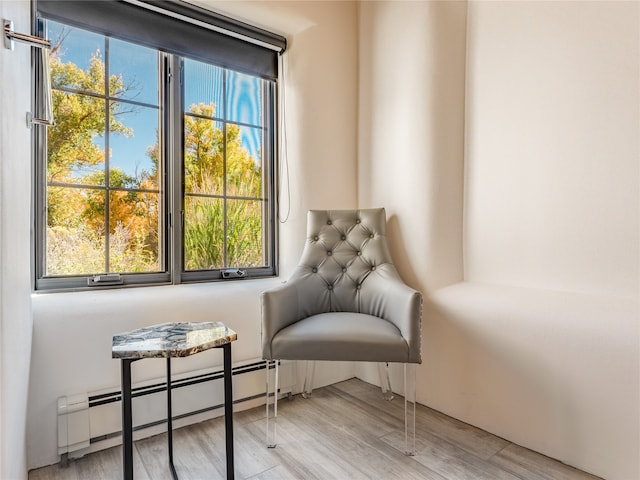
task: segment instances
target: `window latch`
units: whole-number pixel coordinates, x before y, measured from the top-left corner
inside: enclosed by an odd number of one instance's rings
[[[247,275],[245,270],[237,269],[228,269],[222,271],[222,278],[228,279],[229,278],[243,278]]]
[[[124,283],[122,278],[120,274],[114,273],[115,274],[110,274],[96,275],[92,277],[87,278],[87,282],[88,286],[109,285],[120,285]]]

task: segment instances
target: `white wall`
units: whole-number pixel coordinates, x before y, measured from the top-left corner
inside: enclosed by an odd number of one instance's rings
[[[436,409],[528,448],[609,480],[627,480],[639,478],[638,461],[638,404],[639,355],[638,340],[638,301],[634,298],[575,293],[469,282],[463,282],[434,292],[424,313],[432,338],[430,352],[433,363],[425,379],[426,403]]]
[[[469,4],[467,43],[465,206],[465,278],[470,284],[436,294],[434,316],[440,334],[457,339],[457,351],[445,355],[449,367],[442,369],[441,381],[458,376],[459,386],[449,384],[442,402],[457,416],[529,447],[606,478],[626,480],[640,477],[639,410],[639,260],[640,4],[636,2],[473,2]],[[479,284],[503,286],[500,290]]]
[[[289,47],[285,56],[287,137],[291,195],[291,211],[288,221],[280,226],[281,279],[127,289],[59,294],[33,295],[34,321],[33,349],[29,403],[28,444],[28,464],[31,468],[56,462],[56,400],[58,396],[119,386],[119,363],[111,359],[110,344],[112,334],[150,324],[171,321],[223,321],[238,332],[238,340],[234,345],[234,361],[261,357],[259,293],[287,277],[299,259],[306,233],[306,211],[310,208],[350,208],[356,206],[356,147],[357,59],[356,5],[351,2],[198,2],[214,9],[271,29],[288,37]],[[221,361],[214,351],[173,363],[175,372],[204,368]],[[162,376],[163,365],[140,361],[133,369],[136,380]],[[318,375],[322,381],[331,382],[352,376],[351,368],[330,369],[330,376]],[[15,90],[28,98],[28,91]],[[20,146],[28,152],[29,144]]]
[[[30,201],[31,171],[30,148],[30,131],[26,125],[26,112],[30,110],[30,47],[22,44],[16,44],[14,52],[5,48],[2,42],[0,46],[0,102],[2,109],[0,128],[0,478],[10,480],[24,478],[26,474],[25,432],[32,322],[30,298]],[[16,32],[30,31],[29,1],[0,1],[0,18],[13,20]],[[23,95],[18,94],[18,85],[28,86]]]
[[[465,276],[467,280],[548,289],[629,296],[638,294],[639,230],[638,208],[640,71],[639,2],[478,2],[470,3],[468,37],[465,232]]]
[[[383,206],[387,209],[390,242],[394,260],[403,278],[414,287],[427,292],[463,279],[462,251],[463,156],[465,39],[466,4],[462,2],[434,2],[392,1],[388,2],[364,2],[360,3],[359,88],[358,198],[360,206]]]

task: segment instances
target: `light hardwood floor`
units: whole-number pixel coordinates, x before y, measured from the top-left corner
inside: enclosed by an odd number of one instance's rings
[[[404,411],[401,397],[389,402],[382,399],[379,388],[356,379],[350,380],[316,390],[308,401],[296,395],[292,401],[279,401],[278,446],[274,449],[267,449],[264,444],[265,432],[264,406],[235,414],[235,470],[237,479],[273,480],[305,479],[331,480],[379,479],[418,480],[593,480],[597,478],[422,406],[418,405],[416,415],[417,455],[409,458],[402,453]],[[225,479],[224,428],[222,417],[174,431],[174,463],[181,480]],[[115,447],[71,461],[66,468],[55,465],[31,471],[28,480],[100,480],[121,478],[121,448]],[[170,479],[166,457],[166,434],[134,442],[135,479],[143,480]]]

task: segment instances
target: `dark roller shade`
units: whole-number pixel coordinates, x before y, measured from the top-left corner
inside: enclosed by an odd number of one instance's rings
[[[218,65],[227,68],[273,80],[277,78],[278,62],[277,55],[286,48],[286,38],[218,14],[181,2],[168,1],[136,2],[143,5],[134,4],[120,0],[81,1],[36,0],[36,10],[38,17],[44,18],[90,30],[109,36]],[[215,31],[205,26],[195,25],[193,21],[205,23],[220,31]],[[192,21],[186,21],[175,16],[188,17]],[[170,13],[153,11],[155,7]]]

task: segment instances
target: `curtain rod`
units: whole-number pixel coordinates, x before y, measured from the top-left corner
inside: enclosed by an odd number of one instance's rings
[[[12,50],[14,49],[14,41],[17,41],[30,44],[32,47],[51,49],[51,43],[49,40],[34,36],[15,32],[13,22],[10,20],[3,19],[4,39],[4,44],[5,48]]]
[[[49,40],[34,36],[14,32],[14,26],[12,20],[3,19],[4,43],[5,48],[14,51],[14,41],[18,41],[40,49],[40,58],[43,80],[45,88],[45,95],[43,102],[45,113],[44,119],[36,116],[31,112],[27,112],[27,125],[30,129],[34,124],[49,126],[55,125],[53,117],[52,95],[49,62],[49,53],[47,50],[51,48],[51,43]]]

